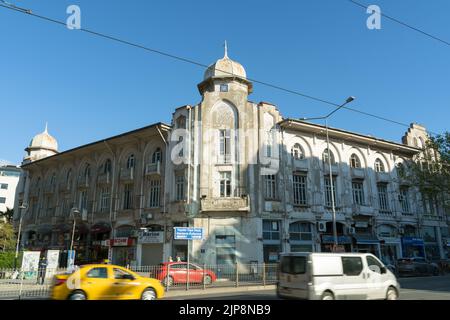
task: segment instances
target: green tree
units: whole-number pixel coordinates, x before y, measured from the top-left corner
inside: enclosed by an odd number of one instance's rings
[[[4,212],[0,212],[0,220],[4,220],[4,222],[9,223],[11,224],[13,219],[14,211],[13,209],[7,208],[8,209]]]
[[[0,251],[11,251],[15,249],[16,239],[14,229],[11,223],[7,223],[3,222],[1,223],[0,224]]]
[[[450,133],[446,132],[431,138],[427,141],[423,152],[417,155],[408,165],[408,170],[401,170],[403,178],[413,185],[417,186],[424,197],[430,199],[438,199],[444,202],[447,208],[449,207],[450,183]]]

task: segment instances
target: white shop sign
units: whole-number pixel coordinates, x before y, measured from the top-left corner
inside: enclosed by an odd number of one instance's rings
[[[163,243],[164,236],[164,232],[160,231],[156,231],[152,232],[150,231],[148,232],[144,232],[139,234],[138,241],[139,244],[162,243]]]

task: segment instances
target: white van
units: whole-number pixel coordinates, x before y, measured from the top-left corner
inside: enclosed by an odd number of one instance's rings
[[[394,274],[388,269],[374,255],[367,253],[321,253],[298,252],[281,254],[278,273],[277,294],[279,298],[294,298],[318,300],[330,300],[383,299],[394,300],[398,299],[400,287]]]

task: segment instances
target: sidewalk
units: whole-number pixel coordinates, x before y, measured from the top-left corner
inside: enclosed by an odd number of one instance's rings
[[[190,296],[199,295],[208,295],[224,293],[233,293],[253,291],[264,290],[276,290],[276,285],[265,285],[267,286],[260,285],[256,285],[252,286],[228,287],[216,287],[204,289],[191,289],[187,290],[177,289],[166,291],[163,299],[167,298],[180,297],[178,298],[184,297],[188,300]]]

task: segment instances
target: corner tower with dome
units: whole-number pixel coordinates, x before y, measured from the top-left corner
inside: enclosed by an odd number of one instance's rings
[[[31,141],[29,145],[25,150],[27,153],[23,160],[23,164],[38,160],[54,155],[58,153],[58,144],[56,139],[48,133],[48,127],[46,123],[45,130],[41,133],[37,134]]]

